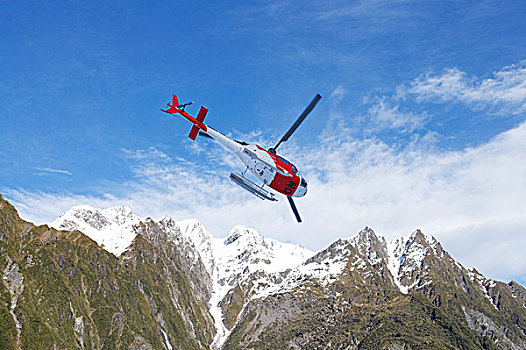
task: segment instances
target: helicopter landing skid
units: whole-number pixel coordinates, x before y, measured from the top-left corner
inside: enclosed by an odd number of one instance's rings
[[[246,190],[250,192],[262,200],[266,199],[272,201],[278,201],[274,196],[274,194],[268,191],[262,187],[244,177],[243,175],[236,173],[230,173],[230,179],[235,183]]]

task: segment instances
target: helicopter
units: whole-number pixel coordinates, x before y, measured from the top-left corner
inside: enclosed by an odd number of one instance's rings
[[[172,102],[167,104],[168,109],[160,111],[173,115],[180,115],[193,124],[188,137],[193,140],[198,136],[209,138],[214,140],[230,151],[236,154],[246,167],[244,171],[239,173],[235,172],[230,174],[230,178],[233,182],[262,200],[277,201],[274,194],[264,187],[266,186],[286,196],[298,223],[303,222],[292,197],[304,197],[307,192],[307,182],[295,165],[276,153],[277,148],[291,136],[314,108],[321,98],[321,94],[317,94],[284,135],[274,147],[266,149],[256,144],[249,144],[245,142],[231,139],[203,122],[209,110],[202,105],[195,118],[186,112],[185,108],[194,102],[180,104],[176,95],[172,93]],[[248,170],[263,184],[259,185],[245,177]]]

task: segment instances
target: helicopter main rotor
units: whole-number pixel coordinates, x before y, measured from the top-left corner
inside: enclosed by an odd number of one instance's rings
[[[321,95],[318,93],[313,99],[310,103],[300,115],[294,123],[285,134],[274,147],[268,148],[268,152],[276,154],[276,150],[280,145],[283,142],[287,141],[305,119],[308,115],[314,108],[321,98]]]

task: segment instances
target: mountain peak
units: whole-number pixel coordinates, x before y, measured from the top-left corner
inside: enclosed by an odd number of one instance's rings
[[[256,230],[242,225],[235,225],[231,230],[225,240],[225,246],[233,243],[242,237],[243,237],[245,241],[249,241],[261,243],[264,241],[264,237]]]
[[[86,223],[95,228],[100,228],[106,225],[117,224],[121,225],[131,221],[136,221],[140,218],[133,214],[130,208],[126,206],[117,206],[104,209],[100,209],[87,205],[77,205],[68,210],[60,217],[56,220],[76,218]]]
[[[381,245],[385,245],[385,240],[383,237],[379,237],[375,234],[374,230],[367,226],[357,234],[349,239],[350,243],[356,246],[362,245],[368,246],[380,244]]]
[[[128,215],[132,213],[131,209],[127,206],[122,205],[120,206],[116,206],[110,207],[103,209],[93,207],[89,205],[84,204],[82,205],[78,205],[74,206],[67,211],[65,212],[98,212],[113,213],[124,215]]]
[[[138,224],[141,220],[141,218],[133,214],[130,208],[125,206],[118,206],[105,209],[99,209],[86,205],[79,205],[71,208],[49,225],[57,230],[77,230],[82,232],[102,246],[108,251],[118,256],[128,247],[136,236],[133,226]]]
[[[435,238],[435,237],[429,234],[425,233],[423,233],[420,229],[416,229],[409,237],[409,240],[412,241],[418,242],[423,244],[432,246],[436,244],[438,242]]]
[[[372,238],[376,238],[376,235],[373,229],[372,229],[367,226],[366,226],[355,235],[354,237],[358,237],[362,240],[368,240]]]

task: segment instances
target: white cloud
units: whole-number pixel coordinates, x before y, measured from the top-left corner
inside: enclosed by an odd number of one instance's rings
[[[518,64],[509,66],[493,73],[494,77],[485,79],[470,78],[466,73],[455,68],[446,69],[442,75],[427,73],[406,84],[398,86],[394,95],[390,96],[365,96],[363,103],[370,106],[365,117],[367,130],[374,132],[387,129],[410,133],[424,129],[432,116],[426,113],[415,113],[404,108],[404,102],[408,100],[412,101],[438,103],[458,102],[463,103],[476,110],[483,110],[488,113],[501,115],[518,114],[526,112],[526,60]]]
[[[339,85],[333,91],[330,96],[330,100],[333,104],[334,105],[338,105],[342,100],[346,93],[346,91],[343,86]]]
[[[390,129],[400,129],[405,132],[411,132],[423,128],[428,118],[426,115],[420,115],[410,112],[404,112],[400,110],[400,106],[396,105],[391,105],[385,97],[377,100],[378,101],[369,108],[368,113],[374,125],[373,130]]]
[[[35,175],[40,175],[59,174],[72,175],[72,173],[70,171],[61,169],[57,169],[46,167],[37,167],[36,169],[40,172]]]
[[[464,103],[477,109],[490,108],[492,112],[497,114],[508,113],[517,114],[526,112],[526,60],[517,64],[506,67],[494,73],[492,78],[480,79],[469,77],[466,73],[455,68],[447,69],[442,75],[424,74],[407,85],[399,87],[398,94],[402,98],[410,94],[415,96],[417,100],[435,102],[443,102],[456,101]]]

